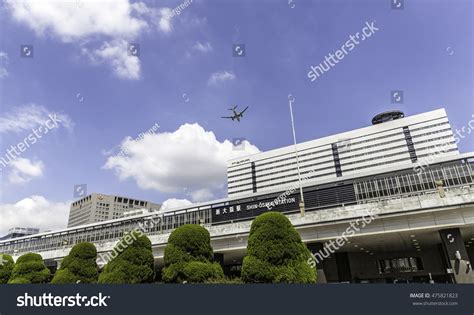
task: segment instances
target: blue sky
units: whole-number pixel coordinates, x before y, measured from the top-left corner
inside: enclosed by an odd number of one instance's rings
[[[460,128],[473,119],[473,3],[467,0],[445,1],[405,1],[404,10],[391,10],[390,0],[366,1],[268,1],[193,1],[178,15],[171,12],[184,1],[105,1],[95,4],[85,0],[47,2],[5,2],[1,8],[0,65],[0,130],[2,157],[10,146],[22,141],[48,114],[55,113],[67,121],[21,154],[21,162],[2,169],[0,217],[10,224],[19,224],[28,213],[40,213],[46,218],[57,211],[59,219],[52,226],[60,226],[65,217],[75,184],[88,184],[88,191],[122,195],[159,202],[172,198],[197,201],[225,197],[225,160],[234,156],[272,149],[292,143],[287,94],[295,96],[294,109],[298,141],[304,141],[369,125],[373,114],[396,107],[410,115],[445,107],[454,128]],[[310,66],[320,64],[325,56],[336,51],[354,34],[361,31],[368,21],[380,29],[347,54],[344,59],[312,83],[307,76]],[[241,124],[221,119],[231,105],[250,106]],[[129,137],[134,138],[157,123],[160,127],[157,133],[129,143],[131,154],[126,158],[116,156]],[[246,151],[234,151],[229,140],[241,136],[248,140]],[[459,143],[461,152],[474,151],[474,141],[470,136]],[[391,90],[403,90],[404,104],[391,104]],[[21,58],[20,45],[33,45],[34,58]],[[233,44],[245,44],[246,57],[232,57]],[[129,56],[126,51],[129,43],[140,44],[140,57]]]

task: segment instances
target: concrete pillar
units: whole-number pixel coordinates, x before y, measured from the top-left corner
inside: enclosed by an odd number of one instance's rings
[[[459,228],[453,228],[451,229],[445,229],[439,231],[445,256],[449,263],[455,283],[474,283],[474,273],[472,270],[472,266]]]

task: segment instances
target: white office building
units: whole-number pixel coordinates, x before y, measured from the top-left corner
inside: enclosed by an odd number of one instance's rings
[[[68,227],[72,227],[121,218],[127,215],[134,210],[142,210],[146,212],[157,211],[160,209],[161,205],[146,201],[125,197],[93,193],[85,197],[72,203],[70,209],[68,224]]]
[[[441,109],[405,118],[401,112],[388,112],[374,119],[371,126],[297,144],[301,176],[305,180],[303,186],[308,186],[322,181],[335,180],[342,180],[348,175],[378,173],[385,171],[387,167],[396,168],[417,163],[425,157],[435,154],[440,158],[459,154],[459,153],[445,109]],[[285,190],[289,185],[298,184],[298,176],[294,145],[235,159],[229,161],[227,170],[228,178],[228,197],[241,196],[280,189]]]

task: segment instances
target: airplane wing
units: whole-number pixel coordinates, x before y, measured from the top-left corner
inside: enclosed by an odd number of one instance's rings
[[[229,116],[222,116],[221,118],[231,119],[235,117]]]
[[[244,110],[239,113],[239,115],[241,115],[247,110],[249,106],[247,106]]]

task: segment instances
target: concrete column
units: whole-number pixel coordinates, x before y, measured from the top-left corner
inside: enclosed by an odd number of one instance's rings
[[[472,270],[472,266],[459,228],[453,228],[451,229],[445,229],[439,231],[444,251],[446,258],[450,264],[450,268],[454,277],[454,281],[457,283],[474,283],[474,273]]]

